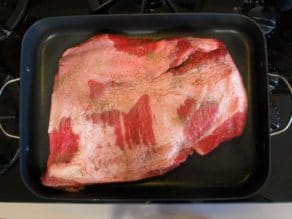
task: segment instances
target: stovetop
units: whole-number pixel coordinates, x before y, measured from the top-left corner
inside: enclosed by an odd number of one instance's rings
[[[287,11],[289,3],[283,0],[286,5],[275,5],[270,1],[236,0],[226,0],[222,1],[212,0],[207,1],[195,0],[90,0],[30,0],[25,10],[18,10],[19,20],[16,25],[9,25],[6,21],[17,7],[16,1],[0,0],[0,85],[13,78],[19,78],[20,50],[22,37],[28,27],[37,20],[45,17],[90,14],[101,14],[126,13],[157,13],[206,12],[241,13],[250,16],[258,22],[266,33],[269,62],[269,71],[279,73],[292,82],[292,67],[291,63],[292,57],[292,24],[288,22],[292,21],[292,10]],[[255,202],[269,202],[292,201],[292,173],[289,168],[292,164],[292,151],[291,142],[292,127],[284,133],[271,138],[271,169],[270,176],[263,188],[258,194],[248,199],[238,201]],[[0,175],[0,201],[11,202],[45,202],[49,201],[38,198],[26,189],[20,178],[19,163],[17,160],[6,172]],[[285,85],[277,80],[270,80],[271,98],[271,129],[276,129],[284,126],[289,117],[291,110],[291,100]],[[4,127],[6,132],[14,136],[18,136],[18,99],[19,93],[18,84],[14,83],[3,91],[0,101],[0,124]],[[12,159],[18,149],[18,140],[6,137],[3,133],[0,133],[0,166]]]

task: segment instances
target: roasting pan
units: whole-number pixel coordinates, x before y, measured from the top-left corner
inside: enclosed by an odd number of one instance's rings
[[[221,200],[245,198],[253,194],[260,189],[268,177],[270,162],[270,147],[267,82],[267,59],[265,38],[259,27],[251,20],[245,16],[232,14],[198,14],[119,15],[99,15],[47,18],[39,21],[30,27],[23,38],[21,60],[21,99],[20,103],[21,161],[21,174],[23,181],[29,190],[40,197],[62,201],[93,202],[132,201],[182,201]],[[212,37],[220,39],[225,42],[242,76],[247,93],[249,106],[247,122],[243,135],[222,144],[216,149],[206,156],[201,156],[195,153],[184,163],[177,168],[165,175],[135,182],[97,185],[88,186],[83,190],[71,193],[45,187],[41,183],[40,178],[45,171],[49,150],[49,144],[47,131],[49,118],[51,96],[55,73],[58,66],[58,61],[65,49],[73,46],[98,33],[114,33],[155,38],[178,36]]]

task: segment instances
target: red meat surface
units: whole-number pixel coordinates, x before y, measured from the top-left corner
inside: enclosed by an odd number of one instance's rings
[[[56,74],[52,97],[49,129],[50,151],[46,171],[42,179],[43,184],[50,187],[69,188],[91,184],[133,181],[164,174],[182,163],[195,151],[201,155],[205,155],[217,147],[222,142],[241,135],[245,126],[247,110],[247,98],[240,74],[233,61],[224,43],[216,39],[184,37],[157,40],[141,39],[118,35],[102,34],[93,37],[83,43],[65,51],[59,62],[59,68]]]

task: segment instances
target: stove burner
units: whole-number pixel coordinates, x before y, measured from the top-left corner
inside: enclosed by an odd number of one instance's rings
[[[273,34],[269,36],[267,40],[268,46],[268,57],[270,61],[273,65],[274,67],[274,71],[276,71],[287,78],[291,84],[292,82],[292,66],[290,61],[288,60],[292,60],[292,23],[290,22],[292,18],[292,13],[288,14],[285,14],[281,16],[279,16],[278,21],[277,29],[273,32]]]
[[[18,86],[15,82],[19,81],[19,79],[13,79],[7,72],[4,68],[0,66],[0,80],[1,84],[0,95],[0,143],[1,141],[0,148],[0,174],[4,173],[17,159],[19,155],[18,128],[18,98],[19,90]]]
[[[9,0],[0,0],[0,21],[1,23],[6,21],[9,17],[12,12],[13,12],[13,8],[15,8],[15,4],[16,2],[12,0],[8,1]]]
[[[0,41],[6,39],[12,34],[16,27],[20,22],[23,18],[25,14],[26,8],[28,4],[28,0],[23,0],[19,1],[15,0],[0,0]]]

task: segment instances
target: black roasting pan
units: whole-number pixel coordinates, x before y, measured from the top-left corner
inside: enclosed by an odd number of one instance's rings
[[[197,13],[193,14],[112,15],[98,15],[63,17],[54,17],[42,19],[30,27],[23,39],[21,57],[21,101],[20,105],[21,159],[21,175],[26,186],[35,194],[41,197],[58,201],[81,202],[146,201],[186,201],[223,200],[245,198],[257,192],[267,179],[270,165],[270,148],[267,73],[267,59],[265,38],[259,27],[250,19],[242,15],[228,14],[213,14]],[[54,75],[57,70],[59,58],[64,50],[77,44],[98,33],[114,33],[148,37],[152,38],[176,36],[215,37],[225,42],[242,76],[247,92],[249,105],[247,122],[244,132],[241,137],[226,142],[206,156],[200,156],[195,153],[184,163],[174,170],[162,176],[130,183],[120,183],[88,186],[79,192],[71,193],[44,187],[40,179],[45,170],[49,149],[47,129],[49,120],[50,104]]]

